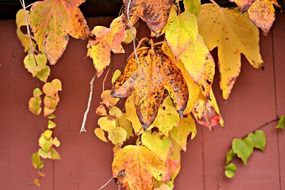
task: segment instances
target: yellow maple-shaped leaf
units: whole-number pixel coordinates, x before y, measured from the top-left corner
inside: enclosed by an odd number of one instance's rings
[[[117,179],[119,183],[121,183],[123,187],[128,189],[135,190],[149,190],[153,189],[154,179],[154,175],[157,175],[157,173],[161,173],[158,175],[165,176],[165,168],[164,164],[157,155],[144,146],[127,145],[123,148],[116,151],[114,157],[112,165],[113,176]],[[120,175],[122,173],[125,175]]]
[[[173,12],[170,16],[167,24],[165,30],[165,37],[169,46],[176,57],[178,57],[185,51],[192,41],[196,41],[197,39],[198,33],[198,29],[196,16],[192,14],[189,12],[183,12],[182,14],[178,15],[177,15],[175,11],[171,11]]]
[[[191,140],[192,138],[193,140],[197,133],[195,122],[191,115],[186,116],[188,117],[182,118],[180,120],[178,126],[173,128],[170,132],[170,135],[173,140],[185,151],[186,151],[187,140],[190,133],[191,133]]]
[[[121,44],[128,37],[127,32],[125,29],[125,25],[122,21],[122,20],[121,16],[113,20],[109,28],[102,26],[95,26],[91,33],[96,36],[95,40],[91,39],[88,43],[87,48],[88,46],[88,51],[87,55],[92,58],[93,62],[93,64],[97,72],[97,76],[99,77],[107,66],[110,64],[111,58],[111,52],[116,53],[124,53],[124,50]]]
[[[78,7],[82,3],[85,1],[81,0],[72,0],[68,1],[62,0],[46,0],[42,1],[38,1],[33,4],[30,11],[30,24],[32,31],[34,35],[34,38],[37,43],[39,50],[47,55],[50,64],[54,65],[62,55],[68,43],[70,35],[76,38],[86,38],[89,34],[89,30],[86,22]]]
[[[138,20],[140,17],[146,23],[152,32],[156,35],[160,34],[161,31],[164,27],[167,22],[167,21],[171,7],[174,1],[170,0],[162,0],[158,1],[148,0],[133,0],[129,1],[127,0],[123,0],[125,6],[124,13],[124,22],[128,22],[127,17],[127,11],[129,11],[130,21],[131,22],[127,24],[129,25],[134,25]],[[127,9],[129,6],[129,10]]]
[[[242,14],[236,9],[221,8],[217,5],[211,4],[203,4],[199,17],[199,32],[203,37],[209,49],[212,50],[216,47],[218,47],[219,68],[221,76],[220,87],[223,92],[223,98],[228,99],[232,88],[240,72],[241,64],[241,54],[244,54],[251,65],[255,68],[260,68],[263,62],[260,54],[259,45],[259,32],[255,25],[250,21],[247,13]]]
[[[248,10],[248,13],[249,17],[254,23],[257,27],[261,28],[265,35],[266,34],[269,32],[269,31],[275,19],[275,9],[273,5],[274,4],[278,5],[278,3],[272,0],[255,0],[252,4]]]

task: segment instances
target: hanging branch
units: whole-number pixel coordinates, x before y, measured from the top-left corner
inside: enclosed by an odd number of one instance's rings
[[[87,132],[85,127],[87,119],[87,116],[89,112],[92,100],[93,93],[94,83],[94,82],[96,75],[94,75],[91,80],[90,83],[90,89],[88,101],[86,110],[85,110],[82,123],[80,131],[80,133]]]

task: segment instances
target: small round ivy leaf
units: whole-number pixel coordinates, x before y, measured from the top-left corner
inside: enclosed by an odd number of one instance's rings
[[[226,164],[229,164],[232,160],[235,154],[234,153],[232,149],[229,149],[231,150],[227,151],[226,158]]]
[[[225,170],[225,176],[228,178],[233,178],[235,176],[236,166],[234,163],[228,163],[230,164],[226,165]]]
[[[254,148],[252,144],[242,139],[236,138],[234,138],[232,142],[232,148],[234,153],[237,154],[237,155],[243,162],[245,166],[247,163],[248,158],[249,158],[253,151],[253,147]]]
[[[277,129],[284,129],[285,127],[285,115],[284,115],[282,116],[281,116],[279,120],[277,125],[276,126]]]

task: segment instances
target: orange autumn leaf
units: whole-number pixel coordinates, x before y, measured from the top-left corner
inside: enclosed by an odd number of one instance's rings
[[[145,47],[138,50],[138,58],[139,62],[138,64],[133,54],[130,58],[123,73],[116,81],[112,90],[112,94],[116,97],[127,97],[134,93],[134,102],[138,116],[144,128],[147,128],[153,121],[157,117],[158,109],[165,97],[165,89],[167,90],[175,105],[178,112],[182,114],[186,106],[188,98],[188,92],[187,85],[180,70],[176,66],[166,54],[159,48],[154,49]]]
[[[130,1],[129,11],[130,21],[132,23],[127,23],[132,25],[137,22],[139,18],[143,20],[147,24],[151,31],[155,33],[155,34],[159,34],[162,30],[167,22],[171,7],[173,3],[173,0],[162,0],[158,1],[154,0],[134,0]],[[124,17],[125,22],[129,22],[127,20],[127,16],[128,6],[129,0],[123,0],[125,6]]]
[[[89,29],[85,20],[83,16],[78,7],[78,6],[84,2],[84,0],[71,0],[67,1],[63,0],[46,0],[35,2],[31,8],[30,15],[30,24],[32,31],[34,35],[34,38],[38,45],[39,50],[47,55],[49,62],[54,66],[65,50],[69,40],[69,35],[75,38],[81,38],[83,39],[89,36]]]
[[[113,176],[117,179],[117,182],[121,184],[124,188],[134,190],[148,190],[153,189],[154,181],[156,175],[163,176],[165,175],[166,171],[164,164],[155,153],[143,146],[128,145],[123,148],[118,150],[114,153],[114,157],[112,165]]]
[[[87,44],[88,50],[88,56],[92,58],[93,62],[93,64],[97,72],[97,76],[99,77],[107,66],[110,64],[111,58],[111,52],[116,53],[124,53],[124,50],[121,44],[123,42],[127,39],[128,35],[127,30],[125,30],[125,25],[122,21],[121,16],[112,21],[109,28],[102,26],[95,26],[93,30],[90,32],[97,38],[94,40],[92,39],[88,41],[88,46]]]

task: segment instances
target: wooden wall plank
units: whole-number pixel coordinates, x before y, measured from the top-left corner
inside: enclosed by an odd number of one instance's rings
[[[277,110],[276,108],[277,115],[285,115],[285,56],[284,52],[285,48],[285,24],[284,26],[285,19],[285,15],[281,14],[277,17],[275,25],[273,29],[273,33],[274,41],[273,40],[274,48],[275,72],[276,90],[276,98]],[[285,166],[284,162],[281,161],[285,159],[285,152],[284,148],[285,142],[285,131],[280,131],[278,135],[279,137],[280,162],[280,170],[281,176],[280,178],[282,186],[282,189],[285,189]]]
[[[37,176],[37,171],[33,167],[31,163],[31,156],[38,148],[38,139],[41,132],[41,127],[45,126],[46,121],[40,119],[34,116],[28,110],[28,101],[32,93],[33,88],[39,85],[37,81],[33,79],[31,75],[25,71],[23,64],[24,53],[23,49],[18,40],[16,34],[15,21],[1,21],[0,25],[0,41],[1,45],[0,58],[0,106],[0,162],[0,189],[13,190],[22,190],[37,189],[32,184],[33,178]],[[44,173],[47,175],[42,180],[41,190],[53,190],[53,171],[52,162],[50,162],[45,164]]]

